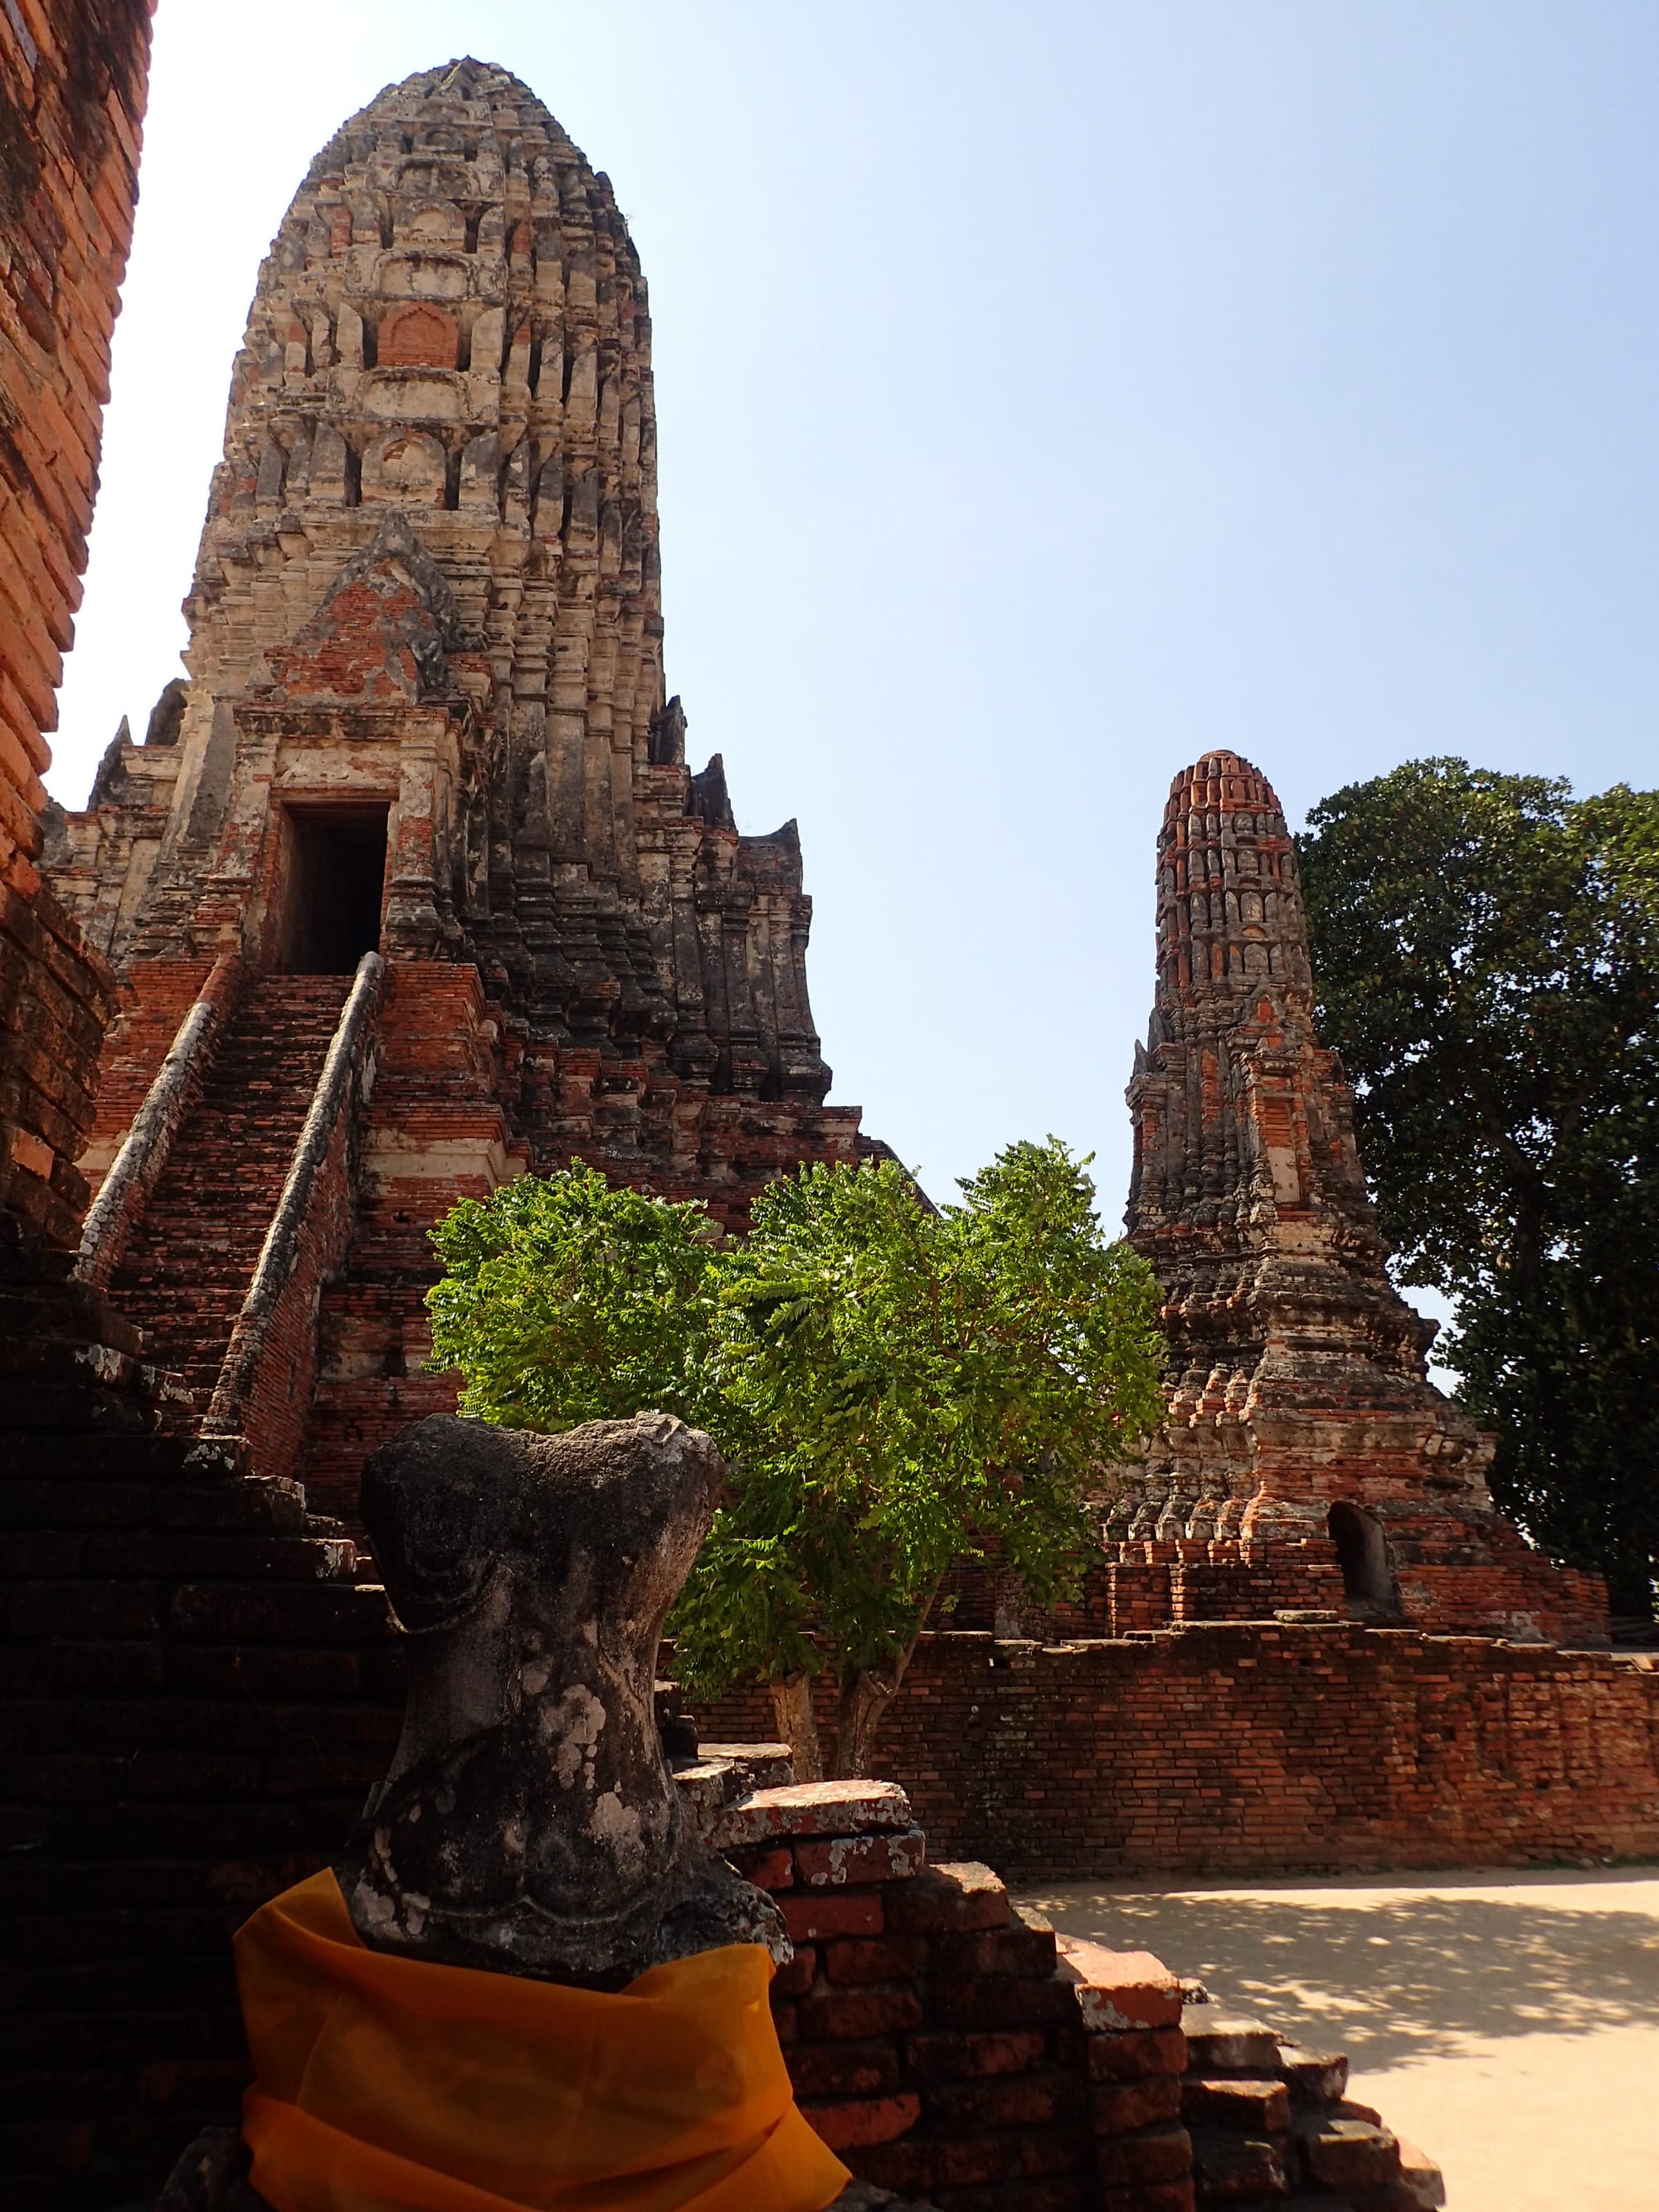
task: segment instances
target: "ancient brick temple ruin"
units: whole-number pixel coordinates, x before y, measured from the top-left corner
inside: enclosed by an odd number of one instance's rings
[[[196,1388],[204,1419],[246,1435],[262,1473],[304,1468],[313,1504],[350,1514],[362,1455],[410,1417],[453,1402],[451,1385],[423,1375],[428,1226],[459,1197],[577,1157],[740,1224],[755,1191],[797,1162],[860,1157],[859,1110],[823,1104],[830,1079],[810,1015],[804,963],[810,916],[793,823],[764,837],[738,833],[718,754],[700,774],[686,767],[684,714],[664,686],[650,331],[644,280],[611,191],[538,101],[507,72],[466,60],[389,89],[347,124],[313,162],[259,274],[188,605],[190,681],[168,688],[141,745],[117,738],[85,811],[57,824],[53,876],[89,939],[118,969],[125,1010],[106,1050],[100,1120],[82,1165],[94,1180],[110,1167],[191,1008],[197,1023],[89,1230],[84,1265],[144,1327],[152,1354]],[[335,1039],[354,1053],[360,1125],[313,1195],[307,1287],[262,1286],[281,1310],[244,1310]],[[385,957],[349,1012],[351,973],[373,952]]]
[[[1158,982],[1149,1033],[1128,1090],[1135,1139],[1128,1235],[1158,1273],[1171,1352],[1170,1415],[1142,1474],[1127,1480],[1106,1523],[1113,1610],[1120,1626],[1270,1617],[1277,1608],[1334,1608],[1354,1618],[1540,1641],[1606,1642],[1607,1603],[1601,1577],[1559,1569],[1530,1547],[1494,1508],[1485,1479],[1492,1442],[1427,1381],[1425,1355],[1436,1331],[1394,1291],[1354,1140],[1351,1091],[1312,1025],[1313,984],[1294,848],[1272,786],[1244,759],[1216,750],[1174,779],[1158,842]]]
[[[809,917],[793,832],[740,836],[717,761],[693,775],[662,674],[645,289],[608,185],[514,78],[467,61],[409,80],[351,120],[313,167],[260,277],[191,599],[190,676],[107,755],[86,812],[49,822],[42,883],[40,778],[90,509],[107,341],[131,219],[148,9],[9,0],[0,14],[0,180],[10,258],[0,270],[0,2171],[22,2212],[104,2212],[153,2188],[201,2124],[234,2118],[246,2070],[228,1937],[249,1911],[335,1859],[399,1736],[402,1650],[384,1590],[349,1530],[367,1451],[453,1391],[423,1369],[428,1224],[459,1196],[574,1156],[740,1223],[754,1191],[797,1161],[866,1157],[855,1109],[830,1107],[801,969]],[[1659,1850],[1659,1669],[1650,1656],[1537,1643],[1603,1630],[1600,1591],[1539,1561],[1490,1510],[1480,1442],[1423,1381],[1421,1329],[1387,1290],[1334,1068],[1314,1040],[1292,858],[1270,792],[1223,755],[1182,779],[1164,839],[1159,1013],[1141,1073],[1134,1235],[1164,1278],[1179,1362],[1169,1427],[1064,1642],[953,1632],[926,1638],[877,1747],[890,1783],[786,1787],[778,1747],[702,1757],[671,1693],[660,1717],[707,1837],[775,1897],[798,1952],[772,1994],[799,2098],[860,2173],[957,2212],[1180,2212],[1243,2201],[1410,2209],[1436,2202],[1433,2172],[1342,2097],[1343,2066],[1193,2004],[1158,1961],[1060,1943],[976,1858],[1050,1872],[1413,1866]],[[750,1689],[704,1735],[766,1734],[770,1708]]]

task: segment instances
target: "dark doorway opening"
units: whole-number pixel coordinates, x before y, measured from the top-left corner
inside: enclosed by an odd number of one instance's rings
[[[1380,1523],[1370,1515],[1344,1501],[1332,1504],[1328,1519],[1328,1532],[1336,1549],[1350,1610],[1362,1609],[1370,1613],[1391,1613],[1395,1608],[1394,1591],[1386,1540]]]
[[[289,811],[286,879],[276,962],[281,971],[294,974],[349,974],[365,952],[379,947],[387,845],[387,805],[296,807]]]

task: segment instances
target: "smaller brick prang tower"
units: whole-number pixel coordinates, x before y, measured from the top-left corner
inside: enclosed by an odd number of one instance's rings
[[[1355,1616],[1548,1640],[1606,1637],[1605,1598],[1595,1579],[1563,1572],[1534,1551],[1495,1510],[1486,1481],[1492,1441],[1427,1380],[1425,1355],[1435,1332],[1394,1290],[1354,1138],[1351,1090],[1314,1029],[1312,973],[1293,845],[1273,789],[1250,763],[1219,750],[1175,778],[1158,843],[1158,981],[1152,1022],[1127,1092],[1136,1131],[1127,1231],[1158,1275],[1170,1348],[1170,1416],[1143,1476],[1121,1492],[1107,1526],[1120,1562],[1173,1569],[1189,1618],[1340,1604]]]

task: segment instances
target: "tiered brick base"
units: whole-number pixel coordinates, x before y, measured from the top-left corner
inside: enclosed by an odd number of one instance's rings
[[[1122,1634],[1131,1630],[1224,1620],[1262,1620],[1282,1610],[1328,1610],[1338,1617],[1379,1611],[1346,1596],[1335,1544],[1323,1536],[1253,1543],[1234,1540],[1123,1541],[1109,1545],[1105,1564],[1091,1575],[1086,1604],[1074,1618],[1085,1632]],[[1398,1574],[1399,1622],[1410,1626],[1541,1643],[1600,1644],[1607,1641],[1607,1599],[1601,1577],[1559,1566],[1528,1547],[1510,1526],[1495,1518],[1483,1538],[1486,1556],[1447,1564],[1417,1559]],[[1063,1632],[1074,1632],[1062,1611]]]
[[[246,1911],[336,1851],[397,1735],[402,1696],[383,1591],[355,1583],[352,1546],[310,1518],[295,1485],[250,1479],[228,1459],[155,1432],[155,1395],[112,1316],[98,1341],[80,1335],[85,1295],[61,1284],[54,1352],[4,1384],[0,1498],[8,1641],[0,1753],[0,1948],[15,1967],[0,1990],[0,2157],[21,2212],[102,2212],[158,2178],[198,2125],[231,2109],[241,2074],[227,1937]],[[963,1632],[925,1639],[877,1755],[905,1784],[940,1856],[1058,1875],[1398,1866],[1659,1852],[1659,1662],[1359,1626],[1223,1624],[1050,1648]],[[924,1924],[938,1886],[885,1820],[875,1847],[835,1851],[822,1822],[771,1869],[811,1962],[779,1991],[803,2062],[801,2093],[876,2178],[902,2179],[901,2118],[994,2135],[1071,2129],[1071,2166],[1024,2170],[1024,2186],[1076,2177],[1080,2109],[1059,2091],[1041,1930],[1011,1917]],[[770,1733],[759,1696],[728,1702],[707,1733],[739,1739]],[[1037,2045],[915,2044],[915,2037],[1042,2037]],[[929,2191],[1006,2189],[963,2172]],[[779,1843],[781,1829],[733,1836],[744,1850]],[[957,1969],[994,1995],[949,1995]],[[907,1960],[920,1978],[908,1995],[887,1985]]]

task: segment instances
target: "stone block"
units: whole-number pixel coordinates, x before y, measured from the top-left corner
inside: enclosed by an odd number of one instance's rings
[[[941,2027],[974,2030],[1018,2028],[1040,2023],[1060,2024],[1075,2018],[1076,1996],[1073,1987],[1059,1976],[1040,1978],[993,1977],[963,1982],[943,1981],[931,1985],[933,2016]]]
[[[1126,2134],[1158,2123],[1194,2117],[1184,2107],[1182,2080],[1176,2074],[1152,2075],[1139,2080],[1092,2083],[1090,2092],[1089,2110],[1097,2136]]]
[[[831,1986],[858,1986],[886,1983],[913,1983],[921,1976],[927,1963],[923,1939],[888,1936],[871,1940],[841,1938],[827,1942],[822,1953],[824,1978]]]
[[[1192,2129],[1193,2174],[1200,2199],[1207,2203],[1268,2198],[1284,2195],[1289,2187],[1294,2164],[1287,2137],[1247,2135],[1206,2127]]]
[[[842,1835],[798,1842],[793,1855],[798,1878],[805,1886],[815,1888],[903,1880],[917,1875],[926,1860],[925,1839],[920,1828],[860,1835]]]
[[[836,1937],[862,1937],[880,1936],[884,1926],[882,1893],[876,1888],[833,1893],[786,1892],[781,1896],[778,1905],[792,1942],[817,1942]]]
[[[1282,2134],[1290,2127],[1291,2103],[1288,2089],[1283,2081],[1224,2076],[1208,2077],[1188,2074],[1182,2085],[1180,2112],[1191,2127],[1237,2129],[1249,2134]]]
[[[931,2087],[924,2094],[930,2132],[969,2136],[982,2130],[1018,2130],[1035,2134],[1059,2125],[1077,2124],[1086,2116],[1083,2085],[1073,2073],[1051,2068],[1011,2075],[994,2075]]]
[[[923,2083],[1024,2072],[1042,2063],[1046,2055],[1047,2042],[1041,2030],[976,2033],[931,2032],[909,2036],[905,2044],[906,2063],[912,2078]]]
[[[1182,2002],[1177,1978],[1148,1952],[1116,1952],[1097,1944],[1061,1936],[1057,1941],[1060,1977],[1072,1986],[1084,2027],[1093,2033],[1178,2026],[1182,2017]]]
[[[1089,2033],[1084,2057],[1090,2078],[1096,2081],[1132,2081],[1154,2075],[1181,2075],[1188,2065],[1188,2050],[1180,2029],[1168,2027],[1157,2030]]]
[[[1294,2100],[1299,2103],[1335,2104],[1345,2095],[1350,2063],[1346,2054],[1322,2052],[1280,2041],[1280,2071]]]
[[[915,1990],[876,1989],[831,1990],[817,1988],[799,1999],[796,2008],[803,2040],[870,2039],[917,2028],[924,2018],[922,2004]]]
[[[1384,2187],[1400,2178],[1401,2167],[1398,2142],[1389,2130],[1363,2118],[1335,2117],[1297,2124],[1296,2133],[1304,2176],[1309,2182],[1328,2188],[1354,2191]]]
[[[1446,2191],[1443,2174],[1433,2160],[1405,2137],[1396,2137],[1401,2182],[1411,2204],[1421,2212],[1436,2212],[1446,2204]]]
[[[1160,2123],[1123,2136],[1103,2139],[1097,2144],[1095,2157],[1097,2177],[1107,2189],[1186,2181],[1193,2172],[1193,2143],[1184,2125]]]
[[[911,1881],[887,1894],[885,1904],[889,1926],[897,1932],[933,1935],[1006,1927],[1012,1916],[1006,1883],[988,1867],[971,1862],[939,1864],[923,1869]]]
[[[738,1872],[757,1887],[774,1893],[793,1887],[795,1878],[795,1857],[786,1842],[731,1849],[726,1854]]]
[[[896,2093],[902,2086],[898,2045],[890,2039],[863,2042],[834,2042],[803,2046],[793,2057],[789,2071],[798,2098],[866,2098]]]
[[[823,1837],[850,1836],[886,1830],[909,1830],[914,1826],[908,1797],[899,1786],[891,1783],[838,1780],[759,1790],[726,1812],[710,1839],[722,1851],[738,1845],[761,1844],[785,1837]]]
[[[931,1951],[934,1972],[958,1979],[1006,1974],[1028,1977],[1049,1975],[1054,1969],[1057,1941],[1048,1925],[1025,1925],[1024,1911],[1017,1911],[1015,1925],[960,1935],[939,1935],[932,1939]]]
[[[774,2000],[801,1995],[811,1988],[816,1978],[818,1955],[815,1948],[809,1945],[795,1946],[793,1959],[777,1968],[771,1987]]]
[[[1231,2015],[1212,2005],[1189,2010],[1182,2023],[1188,2043],[1189,2069],[1200,2074],[1278,2075],[1279,2065],[1279,2046],[1273,2031],[1259,2021],[1243,2015]]]

